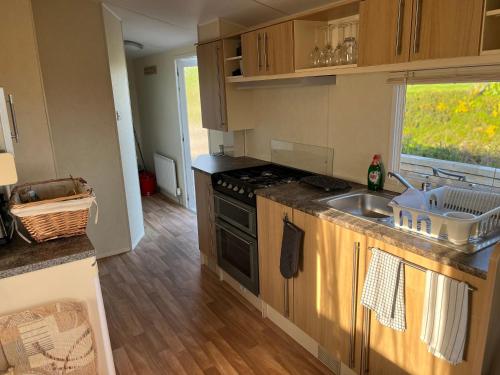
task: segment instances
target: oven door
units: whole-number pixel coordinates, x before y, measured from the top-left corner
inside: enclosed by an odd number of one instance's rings
[[[217,217],[233,225],[239,229],[255,237],[257,235],[256,214],[256,210],[255,208],[225,195],[218,193],[214,193],[215,209],[215,213]]]
[[[221,220],[216,220],[217,246],[217,251],[218,265],[226,272],[254,294],[258,296],[259,290],[258,252],[258,247],[256,238],[252,237],[229,224]]]

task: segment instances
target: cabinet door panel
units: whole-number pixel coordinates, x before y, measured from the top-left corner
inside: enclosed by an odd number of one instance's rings
[[[262,41],[260,31],[256,31],[242,34],[241,38],[242,48],[243,74],[245,76],[256,76],[260,74],[264,74],[265,72],[262,68]]]
[[[425,273],[419,270],[405,266],[405,301],[407,330],[403,332],[398,332],[383,326],[378,322],[374,313],[370,313],[368,368],[369,373],[398,375],[409,374],[430,374],[455,375],[480,374],[483,355],[480,342],[485,339],[480,334],[481,323],[487,315],[484,310],[487,293],[487,282],[453,268],[442,265],[374,239],[368,238],[367,245],[371,247],[376,247],[388,252],[455,279],[464,281],[476,288],[477,290],[469,294],[470,302],[468,333],[468,339],[465,350],[465,361],[457,366],[450,365],[446,361],[438,359],[428,352],[427,347],[420,339],[421,321],[425,290]],[[371,256],[371,251],[366,251],[366,267]],[[366,269],[359,273],[365,275]]]
[[[364,0],[360,5],[359,55],[358,62],[359,66],[379,65],[386,64],[406,62],[409,60],[410,41],[413,0]]]
[[[4,87],[5,95],[12,94],[14,98],[16,115],[19,132],[19,143],[14,143],[14,149],[19,182],[36,181],[52,179],[56,177],[56,173],[49,127],[45,97],[39,59],[31,5],[31,0],[2,0],[0,4],[0,44],[1,48],[0,69],[0,87]]]
[[[302,265],[299,274],[294,280],[294,323],[321,344],[329,353],[342,362],[349,364],[351,357],[355,353],[355,340],[351,342],[351,332],[356,326],[358,312],[352,310],[357,298],[357,284],[353,277],[359,254],[359,247],[365,246],[364,236],[337,226],[332,223],[298,211],[294,211],[294,223],[305,231]],[[355,330],[352,334],[359,335]],[[352,358],[356,363],[356,358]]]
[[[194,172],[197,215],[198,231],[199,247],[200,251],[207,256],[216,258],[215,221],[214,207],[213,190],[210,176],[199,172]]]
[[[412,34],[411,60],[416,60],[459,57],[464,56],[479,56],[481,26],[483,6],[483,0],[414,0],[414,18]]]
[[[293,209],[264,198],[258,197],[257,201],[259,260],[260,296],[266,303],[282,314],[285,314],[286,308],[288,306],[290,316],[294,315],[290,301],[293,295],[293,280],[286,281],[282,276],[280,272],[280,259],[283,228],[283,218],[286,214],[292,220]],[[288,301],[285,300],[285,283],[288,283]]]
[[[200,90],[200,97],[202,109],[202,120],[204,128],[216,130],[227,130],[226,111],[225,81],[224,74],[224,61],[222,47],[222,41],[216,41],[210,43],[198,45],[197,50],[198,66]]]
[[[293,35],[293,23],[291,21],[268,27],[263,30],[264,61],[263,61],[265,73],[270,75],[279,74],[292,73],[294,70],[294,58]]]

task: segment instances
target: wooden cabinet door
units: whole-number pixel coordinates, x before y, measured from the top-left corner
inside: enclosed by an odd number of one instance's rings
[[[212,183],[211,182],[211,176],[195,170],[194,174],[196,201],[198,230],[199,248],[202,253],[209,257],[216,258],[216,244],[215,221],[214,200]]]
[[[368,353],[368,372],[372,374],[389,374],[393,375],[422,374],[458,375],[482,374],[481,368],[484,354],[481,343],[485,340],[485,332],[481,329],[488,315],[485,309],[492,308],[486,303],[487,297],[487,281],[462,272],[458,270],[405,251],[377,240],[367,238],[367,247],[375,247],[455,279],[464,281],[478,290],[469,293],[469,318],[467,342],[465,350],[465,361],[457,366],[450,365],[445,361],[437,358],[428,352],[427,347],[420,339],[421,321],[425,290],[425,272],[405,265],[405,306],[407,331],[399,332],[383,326],[378,322],[374,313],[370,313]],[[367,261],[371,258],[371,252],[367,250],[365,254]],[[365,270],[360,275],[365,275]]]
[[[483,4],[483,0],[414,0],[413,25],[412,35],[411,60],[420,60],[442,58],[448,58],[464,56],[479,56]]]
[[[293,22],[289,21],[268,27],[262,30],[263,38],[264,57],[263,62],[264,69],[266,74],[270,75],[291,73],[294,72],[294,50],[293,27]]]
[[[366,0],[361,2],[360,7],[359,40],[359,49],[358,66],[380,65],[405,62],[409,61],[410,41],[412,16],[413,0]]]
[[[263,68],[263,48],[262,35],[259,29],[258,31],[255,31],[242,34],[241,39],[242,49],[243,75],[248,77],[255,76],[262,74],[265,74],[265,70]]]
[[[46,180],[55,178],[56,174],[43,84],[38,53],[36,36],[31,4],[30,0],[1,0],[0,5],[0,87],[4,87],[5,95],[12,94],[14,99],[15,111],[19,133],[19,142],[14,144],[17,171],[20,183],[29,181]]]
[[[361,329],[356,330],[357,322],[361,323],[361,317],[356,305],[358,289],[357,277],[357,270],[360,248],[365,246],[365,236],[337,226],[332,223],[302,212],[294,210],[294,224],[305,231],[303,257],[300,272],[294,280],[294,311],[293,320],[295,324],[318,342],[332,355],[337,359],[355,368],[360,356],[356,356],[356,337],[361,335]]]
[[[293,314],[291,301],[293,296],[293,281],[284,279],[280,272],[280,259],[283,228],[283,218],[287,215],[292,221],[293,210],[291,208],[261,197],[257,197],[258,235],[259,268],[260,288],[260,298],[280,313],[286,316],[292,316]],[[286,298],[285,282],[288,284],[288,301]]]
[[[201,44],[197,46],[198,69],[199,75],[200,93],[203,127],[209,129],[227,131],[226,97],[225,92],[224,60],[223,53],[222,41],[217,41],[205,44]]]

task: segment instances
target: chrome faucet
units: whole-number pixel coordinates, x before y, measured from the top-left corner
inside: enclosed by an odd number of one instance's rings
[[[398,173],[394,172],[389,171],[391,172],[388,172],[388,176],[391,177],[395,178],[403,185],[408,189],[412,189],[414,188],[412,184],[409,182],[402,176]]]

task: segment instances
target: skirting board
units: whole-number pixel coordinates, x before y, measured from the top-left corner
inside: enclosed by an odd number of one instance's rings
[[[218,275],[220,280],[227,283],[229,285],[258,310],[261,311],[263,318],[268,318],[295,341],[316,358],[320,359],[325,365],[329,365],[320,357],[320,344],[304,332],[292,322],[286,318],[261,299],[250,292],[237,281],[217,266],[216,260],[201,253],[201,263],[206,266],[213,272]],[[335,375],[356,375],[355,372],[343,363],[340,363],[340,371]],[[338,362],[334,358],[333,361]],[[324,349],[323,356],[324,358]]]

